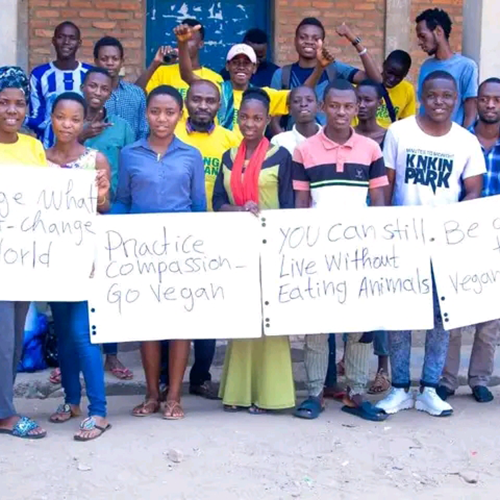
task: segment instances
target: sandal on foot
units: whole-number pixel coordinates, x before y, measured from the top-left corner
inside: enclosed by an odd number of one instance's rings
[[[56,424],[64,423],[68,421],[72,418],[80,416],[80,413],[74,413],[70,405],[65,403],[58,406],[55,412],[49,418],[49,422]],[[61,417],[63,418],[56,418]]]
[[[381,368],[377,373],[373,383],[368,390],[368,394],[380,394],[387,391],[391,386],[388,374]]]
[[[294,412],[294,416],[299,418],[306,419],[316,419],[325,408],[320,398],[311,396],[299,405]]]
[[[365,401],[359,406],[353,407],[345,405],[340,409],[347,413],[352,415],[357,416],[365,420],[377,422],[385,421],[388,417],[384,410],[376,407],[369,402]]]
[[[179,402],[171,400],[172,401],[167,401],[165,405],[165,409],[163,415],[163,419],[168,420],[180,420],[184,418],[184,412]],[[175,416],[173,414],[176,409],[180,409],[181,415]]]
[[[248,412],[253,415],[260,415],[268,413],[266,412],[268,411],[255,405],[253,405],[248,408]]]
[[[0,429],[0,434],[8,434],[12,436],[24,439],[40,439],[45,438],[47,434],[46,430],[40,433],[33,434],[33,431],[41,428],[36,422],[27,417],[21,417],[15,424],[12,429]]]
[[[136,417],[146,417],[158,412],[160,409],[160,405],[159,401],[152,399],[147,399],[132,410],[132,415]]]
[[[109,370],[108,371],[118,379],[121,380],[132,380],[133,378],[133,372],[129,369],[125,367],[122,368],[116,367]]]
[[[475,400],[479,403],[484,403],[491,402],[494,398],[493,394],[491,392],[487,387],[483,386],[476,386],[472,389],[472,393]]]
[[[108,424],[104,427],[98,426],[94,418],[93,417],[89,417],[81,422],[80,427],[80,431],[88,432],[99,431],[94,435],[89,436],[91,437],[83,437],[77,434],[73,436],[75,441],[84,442],[90,441],[96,439],[101,436],[112,427],[111,424]]]
[[[53,369],[49,376],[49,382],[55,385],[61,384],[61,373],[60,368]]]

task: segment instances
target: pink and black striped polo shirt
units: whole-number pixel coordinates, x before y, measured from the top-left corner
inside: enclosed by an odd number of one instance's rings
[[[312,207],[322,207],[342,204],[347,207],[366,206],[368,189],[384,187],[389,184],[383,157],[380,148],[376,142],[358,134],[353,129],[350,139],[345,143],[341,145],[334,142],[327,137],[323,131],[316,135],[309,138],[295,149],[293,157],[293,186],[295,191],[311,191]]]

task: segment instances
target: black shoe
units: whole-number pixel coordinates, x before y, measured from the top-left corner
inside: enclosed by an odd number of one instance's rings
[[[212,400],[216,400],[221,399],[218,395],[218,389],[219,389],[218,385],[214,384],[210,381],[206,381],[201,385],[190,385],[189,390],[190,394],[199,396],[208,399]]]
[[[445,386],[441,385],[437,387],[436,392],[440,398],[444,401],[446,401],[449,397],[454,395],[456,391],[451,390]]]
[[[484,403],[491,402],[494,398],[493,394],[491,392],[487,387],[483,386],[475,386],[472,390],[473,397],[474,397],[476,401],[480,403]]]

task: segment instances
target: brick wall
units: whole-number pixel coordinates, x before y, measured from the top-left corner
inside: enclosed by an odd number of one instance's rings
[[[110,35],[119,38],[125,47],[125,69],[128,78],[133,80],[140,73],[144,63],[144,10],[144,0],[28,0],[29,18],[29,65],[30,69],[37,65],[47,62],[55,58],[51,41],[55,26],[65,20],[70,20],[81,28],[83,43],[78,55],[79,59],[86,62],[93,62],[93,45],[101,36]]]

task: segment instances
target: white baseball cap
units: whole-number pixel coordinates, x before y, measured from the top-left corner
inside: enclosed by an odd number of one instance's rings
[[[248,45],[244,44],[235,44],[229,51],[226,59],[228,62],[235,58],[235,57],[239,55],[243,55],[247,56],[250,61],[254,64],[258,63],[257,62],[257,58],[254,49]]]

